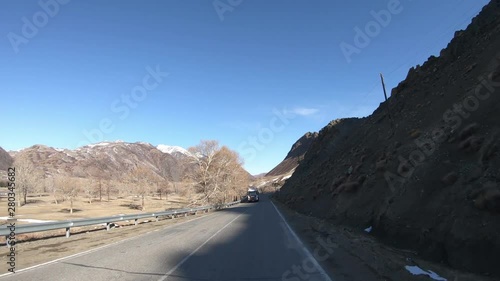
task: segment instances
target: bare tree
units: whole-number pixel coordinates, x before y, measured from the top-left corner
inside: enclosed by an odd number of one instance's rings
[[[89,175],[90,180],[90,184],[88,188],[89,189],[85,192],[88,196],[90,192],[93,195],[98,195],[99,197],[99,201],[102,201],[102,187],[100,175],[100,172],[98,168],[91,166],[86,169]],[[91,203],[91,198],[89,198],[89,203]]]
[[[237,152],[231,150],[225,146],[221,147],[217,141],[202,141],[198,146],[189,149],[192,153],[199,156],[197,160],[197,169],[194,174],[194,178],[198,192],[201,192],[209,203],[212,202],[221,203],[226,202],[239,194],[246,188],[248,179],[246,172],[242,167],[242,162]]]
[[[65,176],[60,176],[55,179],[56,187],[57,185],[58,189],[62,191],[64,197],[70,201],[70,214],[74,213],[73,212],[73,207],[74,201],[78,195],[78,194],[80,190],[80,183],[74,178],[69,177]]]
[[[87,170],[89,174],[92,179],[94,188],[95,188],[95,194],[99,196],[99,201],[102,201],[103,191],[104,191],[103,186],[104,188],[105,186],[108,199],[109,202],[110,198],[110,191],[111,187],[109,185],[110,175],[105,170],[101,163],[100,165],[96,166],[91,166],[87,168]],[[103,162],[104,161],[96,161],[95,163],[96,165]]]
[[[75,182],[79,184],[85,195],[88,199],[89,204],[91,204],[95,193],[95,189],[94,182],[88,174],[85,168],[81,166],[75,166],[72,171],[73,176],[76,177]]]
[[[107,184],[106,186],[107,200],[109,203],[110,199],[111,186],[112,188],[111,184]]]
[[[219,193],[218,197],[220,202],[227,202],[240,195],[245,191],[248,184],[248,174],[242,167],[243,163],[237,152],[231,150],[224,145],[219,151],[216,163],[217,170],[216,177],[219,187]]]
[[[44,180],[45,188],[49,193],[51,193],[54,199],[55,204],[58,204],[57,195],[57,193],[58,189],[52,176],[49,176]]]
[[[27,197],[29,193],[36,192],[39,188],[43,178],[41,171],[37,170],[34,165],[30,160],[26,159],[16,159],[14,163],[14,167],[16,168],[16,188],[20,190],[24,203],[24,205],[27,204]],[[21,202],[19,197],[18,202],[18,206],[21,207]]]
[[[202,140],[199,145],[189,148],[189,151],[195,155],[197,155],[200,157],[195,160],[197,165],[197,170],[192,175],[197,187],[198,191],[202,193],[207,201],[210,202],[211,196],[211,190],[216,189],[216,183],[213,178],[214,174],[215,166],[215,160],[218,152],[220,148],[218,141],[212,140]]]
[[[168,195],[170,191],[170,183],[167,181],[165,180],[158,183],[158,188],[157,192],[159,193],[160,200],[162,200],[162,194],[165,194],[165,199],[168,200]]]
[[[95,194],[95,187],[96,183],[95,181],[91,179],[92,180],[83,180],[82,183],[82,187],[86,197],[88,198],[88,203],[91,204],[92,204],[92,199],[94,198]]]
[[[163,179],[155,173],[150,169],[145,167],[139,166],[130,172],[128,179],[128,183],[132,184],[132,188],[137,196],[141,196],[141,210],[144,211],[145,209],[145,199],[146,195],[150,194],[157,186]]]

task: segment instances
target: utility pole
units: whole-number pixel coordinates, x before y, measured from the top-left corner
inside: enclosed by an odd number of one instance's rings
[[[388,98],[387,99],[386,89],[384,81],[384,78],[381,72],[380,75],[380,76],[382,84],[384,94],[385,100],[386,102]]]
[[[391,129],[392,127],[392,132],[391,137],[394,133],[394,126],[391,114],[391,110],[390,105],[387,101],[388,101],[385,84],[383,75],[380,72],[380,76],[382,84],[385,100],[387,104],[388,112],[388,116],[390,121]]]

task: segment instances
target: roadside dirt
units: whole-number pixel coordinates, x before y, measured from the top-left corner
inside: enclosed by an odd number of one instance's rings
[[[24,242],[16,244],[16,271],[39,264],[44,263],[100,247],[129,238],[138,236],[161,228],[180,223],[210,214],[211,213],[199,213],[198,215],[185,217],[183,216],[173,219],[166,218],[157,222],[141,223],[135,227],[132,222],[127,225],[121,224],[120,227],[106,231],[104,226],[94,226],[77,228],[73,229],[70,237],[66,238],[63,230],[50,233],[56,236],[54,237]],[[6,256],[8,249],[4,243],[0,245],[0,255],[2,258],[0,270],[0,274],[7,273]]]
[[[315,258],[319,261],[323,268],[333,275],[335,281],[363,281],[370,280],[399,281],[403,280],[412,281],[437,280],[460,281],[494,281],[495,279],[458,271],[440,264],[424,261],[412,251],[393,248],[383,244],[374,237],[364,231],[352,229],[344,226],[337,226],[324,220],[301,214],[287,207],[282,203],[272,200],[286,218],[289,224],[306,245]],[[436,273],[433,280],[428,274],[412,275],[405,267],[415,268],[416,266],[429,273]]]

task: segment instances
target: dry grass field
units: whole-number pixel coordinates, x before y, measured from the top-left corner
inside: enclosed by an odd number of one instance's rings
[[[23,221],[24,219],[35,220],[65,220],[82,218],[101,217],[122,214],[126,214],[161,211],[189,206],[193,199],[175,195],[168,196],[168,199],[148,196],[145,200],[145,211],[140,211],[141,202],[141,198],[132,196],[121,198],[112,197],[108,202],[104,197],[102,202],[97,200],[92,201],[92,204],[88,203],[88,199],[81,197],[74,201],[73,206],[73,214],[69,213],[70,205],[70,201],[65,201],[55,204],[53,197],[46,194],[39,194],[28,197],[28,204],[16,208],[16,216],[19,224],[29,223],[29,221]],[[5,219],[8,215],[7,210],[7,198],[4,197],[0,199],[0,224],[6,223]]]
[[[72,228],[70,238],[66,238],[64,229],[42,232],[22,234],[16,235],[16,254],[23,257],[20,261],[18,269],[24,268],[41,263],[105,245],[155,230],[159,228],[193,219],[192,215],[187,217],[182,216],[174,219],[162,218],[158,222],[145,219],[139,221],[140,226],[135,226],[133,221],[119,222],[119,227],[107,232],[105,225],[96,225]],[[153,197],[149,196],[145,198],[145,211],[140,210],[141,198],[134,196],[129,196],[121,198],[111,197],[109,202],[104,195],[102,201],[94,200],[89,204],[88,198],[80,197],[73,202],[73,214],[69,214],[70,202],[66,201],[55,203],[52,195],[40,193],[27,197],[28,204],[16,208],[16,224],[34,223],[33,219],[40,222],[45,221],[65,220],[147,212],[152,212],[183,208],[190,206],[198,199],[197,195],[182,196],[178,195],[169,195],[167,200],[164,196],[160,201],[159,196]],[[7,197],[0,197],[0,225],[7,224]],[[5,237],[0,237],[0,249],[1,254],[7,251],[5,244]],[[6,267],[0,268],[0,274],[6,272]],[[0,194],[7,191],[0,187]],[[201,213],[196,217],[205,215]]]

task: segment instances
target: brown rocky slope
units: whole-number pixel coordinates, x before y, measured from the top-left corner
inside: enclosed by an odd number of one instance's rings
[[[0,186],[8,185],[7,184],[7,170],[11,165],[13,162],[13,160],[9,153],[5,151],[1,146],[0,149]]]
[[[0,170],[2,171],[6,171],[13,161],[12,157],[1,147],[0,148]]]
[[[318,133],[314,133],[308,132],[293,144],[291,149],[287,155],[282,162],[281,162],[264,176],[278,176],[289,172],[296,168],[301,160],[303,159],[305,154],[309,148],[311,144],[317,137]]]
[[[500,278],[498,255],[500,251],[500,159],[498,149],[500,142],[500,0],[490,2],[464,31],[457,31],[454,38],[438,57],[431,56],[424,64],[410,70],[406,79],[392,90],[391,98],[367,118],[337,120],[321,130],[318,136],[291,178],[284,185],[276,198],[298,211],[361,229],[373,226],[372,234],[391,245],[415,251],[422,257],[443,263],[455,268]],[[356,122],[351,126],[345,126],[350,122]],[[352,129],[346,135],[345,128]]]

